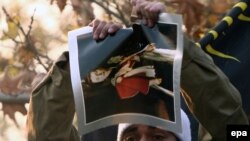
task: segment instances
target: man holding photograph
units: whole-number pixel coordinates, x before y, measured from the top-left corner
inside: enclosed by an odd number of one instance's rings
[[[248,124],[247,118],[242,108],[240,95],[237,89],[230,83],[228,79],[218,68],[213,62],[211,58],[192,42],[185,38],[184,41],[184,53],[181,76],[181,86],[183,90],[183,95],[190,109],[199,121],[211,135],[214,141],[226,141],[226,126],[229,124]],[[68,53],[64,53],[55,64],[50,72],[47,76],[34,90],[31,97],[28,119],[28,141],[76,141],[80,140],[76,130],[72,125],[75,110],[69,70],[69,66]],[[157,22],[159,14],[165,11],[165,5],[159,2],[150,2],[143,0],[132,0],[132,3],[136,8],[138,16],[143,19],[145,25],[152,27]],[[121,26],[116,24],[95,20],[89,25],[93,26],[93,38],[97,40],[105,38],[108,34],[112,34],[119,30]],[[144,131],[149,128],[152,128],[144,125],[134,129],[138,131]],[[133,138],[129,140],[124,139],[119,141],[133,141],[142,140],[146,138]],[[157,136],[158,141],[167,141],[158,136]],[[187,132],[187,129],[183,129],[183,132]],[[100,137],[98,140],[106,140]],[[178,140],[181,138],[174,138]],[[183,141],[187,140],[185,137]]]

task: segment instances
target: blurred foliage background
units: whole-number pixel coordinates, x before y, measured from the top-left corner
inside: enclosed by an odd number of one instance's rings
[[[25,132],[25,120],[27,111],[29,96],[32,89],[43,77],[49,69],[56,58],[65,50],[67,50],[67,33],[68,31],[88,25],[94,18],[122,23],[127,27],[131,25],[130,18],[132,7],[128,0],[1,0],[0,5],[0,92],[0,141],[6,141],[17,140],[21,141],[26,139]],[[184,22],[186,34],[196,42],[225,15],[228,11],[238,0],[159,0],[166,4],[168,12],[182,14]]]

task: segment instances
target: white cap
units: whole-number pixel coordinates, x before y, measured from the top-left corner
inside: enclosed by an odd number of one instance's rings
[[[179,140],[182,141],[191,141],[191,133],[190,122],[187,115],[186,114],[182,109],[181,112],[181,116],[182,132],[180,133],[174,133]],[[119,124],[117,137],[117,141],[121,141],[121,137],[122,137],[124,130],[131,126],[133,124],[127,123],[122,123],[120,124]]]

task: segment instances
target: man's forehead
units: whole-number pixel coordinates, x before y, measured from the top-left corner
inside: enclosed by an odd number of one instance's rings
[[[157,128],[152,126],[137,124],[133,125],[132,125],[128,127],[128,128],[124,130],[124,133],[136,132],[141,128],[143,128],[149,130],[156,130]],[[161,130],[160,128],[159,130]]]

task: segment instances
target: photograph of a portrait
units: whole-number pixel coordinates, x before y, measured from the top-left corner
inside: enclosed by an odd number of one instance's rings
[[[109,36],[101,41],[97,41],[92,38],[92,27],[85,27],[69,32],[69,46],[70,60],[71,78],[77,115],[79,133],[81,135],[109,126],[121,123],[135,123],[146,124],[152,126],[164,128],[173,132],[179,132],[181,127],[180,122],[180,75],[183,47],[182,23],[181,16],[165,13],[160,15],[159,21],[155,27],[151,28],[147,27],[140,23],[134,24],[129,28],[120,29],[117,33]]]

